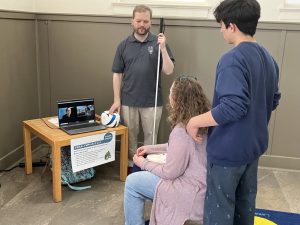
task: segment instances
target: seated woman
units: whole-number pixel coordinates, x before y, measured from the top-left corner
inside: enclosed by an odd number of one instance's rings
[[[172,129],[169,139],[168,144],[149,145],[138,148],[136,153],[133,158],[134,163],[142,169],[143,171],[130,174],[126,179],[124,195],[124,203],[125,225],[144,225],[144,204],[146,200],[153,200],[150,221],[150,225],[183,225],[186,220],[198,220],[202,221],[204,200],[206,189],[206,138],[207,128],[200,129],[201,143],[196,143],[187,133],[185,127],[191,117],[209,111],[210,107],[209,101],[203,92],[202,88],[195,78],[182,76],[174,81],[170,89],[169,100],[169,119]],[[146,154],[166,152],[166,163],[159,163],[150,161],[142,156]]]

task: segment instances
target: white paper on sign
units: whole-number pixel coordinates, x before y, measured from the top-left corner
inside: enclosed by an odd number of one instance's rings
[[[72,168],[73,172],[77,172],[81,170],[93,167],[110,162],[115,160],[115,132],[110,132],[106,133],[100,134],[79,138],[71,140],[71,154]]]

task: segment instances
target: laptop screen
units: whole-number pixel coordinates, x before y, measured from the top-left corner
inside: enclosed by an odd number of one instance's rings
[[[90,98],[88,99],[84,99],[66,100],[62,100],[57,102],[58,104],[58,114],[59,126],[61,126],[72,125],[78,123],[86,123],[95,122],[95,110],[94,99]]]

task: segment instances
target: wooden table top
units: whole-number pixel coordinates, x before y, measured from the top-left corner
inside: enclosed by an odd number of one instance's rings
[[[123,134],[124,130],[128,128],[120,124],[118,127],[112,128],[108,128],[104,130],[95,131],[91,132],[84,133],[72,135],[70,135],[60,129],[56,126],[47,120],[54,118],[56,117],[45,117],[47,118],[42,118],[23,121],[23,125],[27,128],[33,133],[40,137],[49,144],[56,143],[64,144],[69,146],[71,138],[72,139],[78,138],[104,133],[116,131],[116,135]]]

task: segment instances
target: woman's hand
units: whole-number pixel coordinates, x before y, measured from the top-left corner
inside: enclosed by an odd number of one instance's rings
[[[144,156],[146,153],[146,146],[142,146],[140,147],[136,150],[137,157],[138,156]]]
[[[138,156],[136,153],[133,157],[133,160],[134,164],[141,168],[142,168],[142,166],[145,160],[147,160],[142,156]]]

